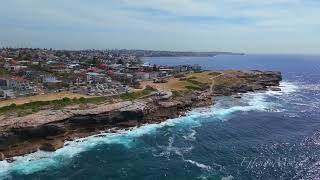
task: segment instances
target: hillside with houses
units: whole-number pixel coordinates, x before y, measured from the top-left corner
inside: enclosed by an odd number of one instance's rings
[[[50,94],[61,92],[67,92],[79,94],[86,96],[111,96],[118,95],[132,91],[141,88],[141,82],[147,80],[157,82],[165,82],[166,78],[174,76],[181,73],[186,73],[194,71],[200,71],[201,67],[198,65],[157,66],[152,64],[144,64],[142,59],[146,56],[151,56],[155,54],[161,55],[155,51],[146,51],[122,50],[64,50],[42,49],[18,48],[4,48],[0,50],[0,99],[12,99],[24,97]]]

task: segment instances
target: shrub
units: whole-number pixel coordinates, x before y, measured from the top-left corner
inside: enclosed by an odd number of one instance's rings
[[[197,77],[193,76],[186,79],[189,79],[187,80],[197,79]]]
[[[81,104],[89,103],[93,103],[97,104],[105,101],[107,99],[104,97],[99,97],[89,98],[87,99],[83,97],[79,98],[80,99],[74,98],[71,101],[71,99],[67,97],[64,98],[59,100],[45,101],[36,101],[19,105],[14,104],[14,103],[8,106],[2,107],[0,109],[0,113],[5,113],[9,111],[14,111],[19,110],[18,113],[22,115],[29,111],[33,112],[37,112],[38,111],[43,107],[47,106],[51,106],[55,109],[60,109],[64,107],[69,105],[74,104],[83,103]]]
[[[178,91],[172,91],[173,95],[173,97],[177,97],[182,96],[180,92]]]
[[[173,76],[176,78],[181,78],[186,76],[183,74],[177,74]]]
[[[134,100],[150,94],[152,92],[156,91],[158,90],[150,86],[145,86],[147,87],[143,90],[134,92],[126,93],[120,95],[120,98],[124,100],[128,100],[132,101]]]
[[[66,97],[65,97],[61,100],[64,102],[70,102],[72,100],[70,98]]]
[[[143,90],[146,91],[157,91],[157,89],[156,89],[151,86],[147,85],[145,89]]]
[[[210,85],[207,83],[203,83],[192,79],[188,79],[187,82],[189,82],[189,83],[193,85],[191,86],[195,86],[200,88],[198,89],[204,89],[208,87]]]
[[[85,103],[86,99],[84,97],[80,97],[82,98],[79,98],[79,102],[81,103]]]

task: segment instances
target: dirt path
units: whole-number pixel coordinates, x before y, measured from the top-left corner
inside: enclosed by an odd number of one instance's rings
[[[215,84],[215,80],[213,80],[223,75],[225,74],[223,73],[220,74],[210,78],[211,80],[212,78],[212,82],[210,86],[210,93],[212,93],[214,84]]]

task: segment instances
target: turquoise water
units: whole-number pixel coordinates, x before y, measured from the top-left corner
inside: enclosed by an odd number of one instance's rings
[[[50,153],[41,151],[22,157],[17,157],[14,163],[0,162],[0,179],[142,179],[318,179],[320,172],[320,81],[320,57],[314,56],[263,55],[249,55],[245,56],[221,56],[210,58],[158,58],[146,59],[149,63],[166,64],[200,64],[207,69],[262,69],[281,70],[284,75],[284,80],[281,84],[282,92],[262,92],[246,94],[243,99],[234,99],[227,97],[218,97],[215,104],[209,107],[196,109],[190,112],[186,116],[168,120],[160,124],[152,124],[122,132],[89,137],[66,143],[65,147],[55,152]]]

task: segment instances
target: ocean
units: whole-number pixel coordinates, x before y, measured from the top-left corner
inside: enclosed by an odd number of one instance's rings
[[[235,99],[228,97],[217,97],[213,106],[195,109],[186,116],[168,120],[160,124],[151,124],[125,131],[106,135],[105,137],[93,136],[66,143],[65,147],[54,152],[38,152],[18,158],[12,163],[0,162],[0,179],[28,180],[43,179],[98,179],[182,179],[219,179],[223,180],[242,179],[246,180],[255,179],[320,179],[320,56],[292,55],[221,55],[214,57],[172,57],[146,58],[145,61],[154,64],[198,64],[207,70],[240,69],[276,70],[282,72],[284,79],[281,83],[282,92],[274,92],[270,91],[245,94],[242,99]]]

